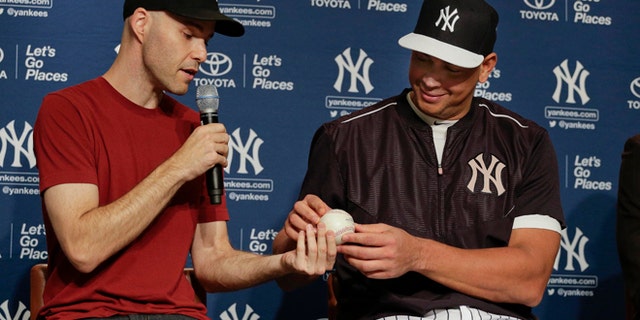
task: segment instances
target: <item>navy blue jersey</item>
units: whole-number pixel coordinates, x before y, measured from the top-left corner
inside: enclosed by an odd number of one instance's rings
[[[418,117],[407,102],[408,89],[398,95],[321,126],[313,138],[308,167],[300,195],[317,194],[331,207],[344,209],[352,214],[356,222],[362,224],[383,223],[402,228],[414,236],[432,239],[459,248],[507,247],[515,217],[533,214],[548,215],[558,220],[564,228],[564,221],[560,198],[557,158],[548,134],[542,127],[490,101],[474,97],[470,112],[448,129],[446,142],[440,169],[437,160],[431,127]],[[399,278],[386,280],[373,280],[365,277],[339,257],[336,266],[341,289],[338,296],[341,319],[371,319],[387,315],[423,315],[431,309],[467,305],[489,312],[527,318],[532,317],[530,308],[523,305],[497,304],[458,293],[416,273],[409,273]]]

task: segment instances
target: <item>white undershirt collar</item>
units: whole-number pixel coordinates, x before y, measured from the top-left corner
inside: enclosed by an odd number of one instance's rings
[[[437,155],[438,165],[440,167],[442,159],[443,152],[446,140],[446,133],[448,128],[454,124],[458,122],[458,120],[442,120],[428,115],[423,112],[416,107],[412,100],[409,92],[406,97],[412,109],[423,121],[431,126],[433,134],[434,145],[436,150]]]

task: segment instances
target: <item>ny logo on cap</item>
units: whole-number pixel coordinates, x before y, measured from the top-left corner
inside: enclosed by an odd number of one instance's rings
[[[442,21],[441,31],[446,31],[448,28],[450,32],[454,32],[456,22],[459,20],[458,10],[456,9],[452,12],[450,12],[450,5],[445,8],[440,10],[440,15],[438,19],[435,24],[436,27],[439,27]]]

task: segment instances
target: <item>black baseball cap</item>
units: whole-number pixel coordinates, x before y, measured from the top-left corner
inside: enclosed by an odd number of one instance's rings
[[[494,8],[483,0],[424,0],[417,23],[413,32],[406,35],[399,39],[399,45],[408,49],[424,53],[460,67],[469,68],[474,68],[479,66],[487,55],[491,53],[497,37],[496,33],[499,17]]]
[[[225,15],[220,12],[218,4],[216,0],[125,0],[123,11],[123,18],[125,19],[131,15],[137,8],[141,7],[151,11],[157,10],[166,11],[183,17],[207,21],[216,21],[215,32],[228,36],[237,37],[244,35],[244,28],[241,23]]]

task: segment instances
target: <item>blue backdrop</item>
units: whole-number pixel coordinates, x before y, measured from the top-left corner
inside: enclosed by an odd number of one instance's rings
[[[237,248],[261,254],[271,252],[272,241],[292,206],[305,171],[310,139],[318,125],[400,92],[407,84],[409,52],[396,44],[399,37],[413,30],[421,0],[229,0],[221,2],[221,10],[242,22],[248,30],[243,38],[214,37],[209,46],[209,54],[189,92],[177,99],[194,107],[195,85],[216,84],[221,96],[220,118],[232,135],[230,157],[225,181],[231,214],[229,225],[231,241]],[[496,49],[500,60],[489,81],[477,87],[475,94],[490,98],[548,128],[557,151],[562,183],[562,199],[568,224],[544,300],[535,310],[540,319],[622,319],[624,314],[623,284],[615,244],[615,205],[620,154],[626,138],[639,132],[640,106],[640,2],[636,0],[492,0],[501,18]],[[29,300],[29,268],[47,258],[35,159],[32,146],[32,127],[44,94],[102,75],[114,60],[122,29],[121,0],[0,0],[0,269],[0,319],[27,319]],[[282,293],[273,282],[234,293],[208,294],[209,315],[213,319],[292,319],[313,320],[326,318],[326,285],[321,280],[311,286],[289,294]]]

